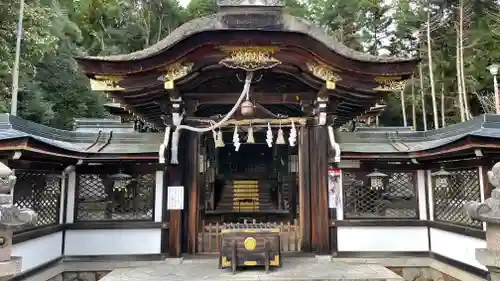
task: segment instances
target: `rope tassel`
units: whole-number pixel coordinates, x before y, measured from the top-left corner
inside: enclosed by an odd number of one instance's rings
[[[330,144],[332,148],[335,152],[334,161],[335,163],[339,163],[340,162],[341,152],[339,144],[335,142],[335,140],[334,131],[332,126],[328,127],[328,133]]]
[[[253,128],[250,123],[250,127],[248,129],[248,134],[246,143],[250,144],[254,144],[255,142]]]

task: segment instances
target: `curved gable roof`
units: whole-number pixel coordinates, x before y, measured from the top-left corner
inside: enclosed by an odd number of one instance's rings
[[[229,16],[246,15],[246,13],[239,11],[219,13],[189,21],[176,29],[165,38],[157,43],[145,49],[127,54],[104,56],[94,56],[76,57],[80,60],[91,60],[113,62],[140,60],[154,56],[159,54],[173,46],[179,42],[193,35],[204,32],[227,30],[248,30],[271,31],[277,31],[304,34],[320,42],[332,51],[349,59],[365,62],[384,63],[396,63],[401,62],[416,61],[416,58],[406,58],[387,56],[376,56],[351,49],[338,41],[333,37],[327,34],[324,30],[307,20],[287,14],[280,14],[279,22],[271,28],[259,27],[237,28],[229,26],[223,19],[224,16]],[[267,14],[263,11],[258,14]]]

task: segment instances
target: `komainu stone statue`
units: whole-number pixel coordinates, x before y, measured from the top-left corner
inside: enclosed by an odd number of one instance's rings
[[[492,281],[500,281],[500,162],[494,165],[491,171],[488,172],[488,178],[490,182],[495,188],[492,193],[490,198],[486,199],[484,203],[474,202],[467,202],[464,207],[466,213],[473,219],[479,220],[487,223],[486,234],[487,248],[483,249],[476,249],[476,259],[488,268]]]
[[[13,197],[12,190],[16,182],[16,178],[11,169],[1,162],[0,163],[0,281],[8,280],[13,275],[20,272],[21,268],[21,259],[18,257],[11,257],[12,247],[12,242],[13,230],[17,227],[36,221],[36,213],[30,209],[20,208],[13,205]]]

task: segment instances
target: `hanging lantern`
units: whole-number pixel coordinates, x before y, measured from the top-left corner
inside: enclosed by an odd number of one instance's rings
[[[45,180],[45,193],[55,194],[59,189],[61,185],[61,183],[62,175],[56,174],[47,174]]]
[[[376,169],[373,170],[375,171],[371,173],[366,176],[370,179],[370,189],[373,190],[383,190],[385,186],[385,182],[388,177],[388,175],[380,172]]]
[[[452,174],[449,172],[445,170],[443,166],[441,166],[439,170],[431,174],[431,178],[432,176],[434,180],[435,189],[437,190],[441,190],[447,192],[450,186],[450,178]]]
[[[109,176],[113,181],[113,190],[120,191],[125,191],[129,183],[133,180],[132,176],[131,176],[120,171],[119,173]]]

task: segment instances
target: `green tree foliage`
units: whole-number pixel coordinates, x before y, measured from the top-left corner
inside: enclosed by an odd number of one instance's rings
[[[77,55],[102,55],[133,52],[155,44],[186,21],[218,12],[216,0],[192,0],[185,10],[176,0],[26,0],[22,47],[19,101],[19,114],[25,118],[60,128],[70,128],[73,117],[96,117],[105,115],[102,104],[106,101],[104,94],[90,92],[88,81],[76,66],[72,56]],[[482,113],[474,95],[492,91],[492,77],[486,70],[487,65],[500,59],[500,12],[498,0],[394,0],[390,1],[368,0],[351,1],[339,0],[284,0],[286,12],[312,21],[349,47],[379,55],[387,54],[407,57],[420,54],[424,71],[421,90],[418,75],[414,76],[416,99],[412,100],[411,85],[406,86],[406,111],[410,114],[412,104],[416,103],[417,115],[421,117],[420,91],[423,91],[429,123],[431,119],[430,84],[429,79],[425,30],[427,11],[431,12],[433,70],[437,97],[443,90],[445,99],[444,111],[447,123],[459,122],[456,57],[458,9],[463,5],[464,21],[464,70],[467,94],[473,115]],[[0,100],[0,112],[8,112],[10,104],[11,74],[14,60],[19,0],[5,0],[0,3]],[[381,119],[383,125],[402,125],[400,92],[386,98],[389,108]],[[421,118],[417,116],[419,128],[422,124]]]
[[[29,91],[30,87],[30,82],[35,75],[37,62],[42,59],[44,54],[54,52],[56,47],[58,38],[51,33],[51,24],[53,16],[49,8],[43,6],[37,1],[26,1],[25,5],[23,35],[22,54],[20,58],[20,79],[21,91]],[[10,107],[11,85],[12,78],[11,75],[14,59],[16,39],[19,0],[4,0],[0,2],[0,108],[0,112],[7,112]],[[35,96],[25,100],[29,104],[37,103],[34,100],[41,100],[40,96]]]

